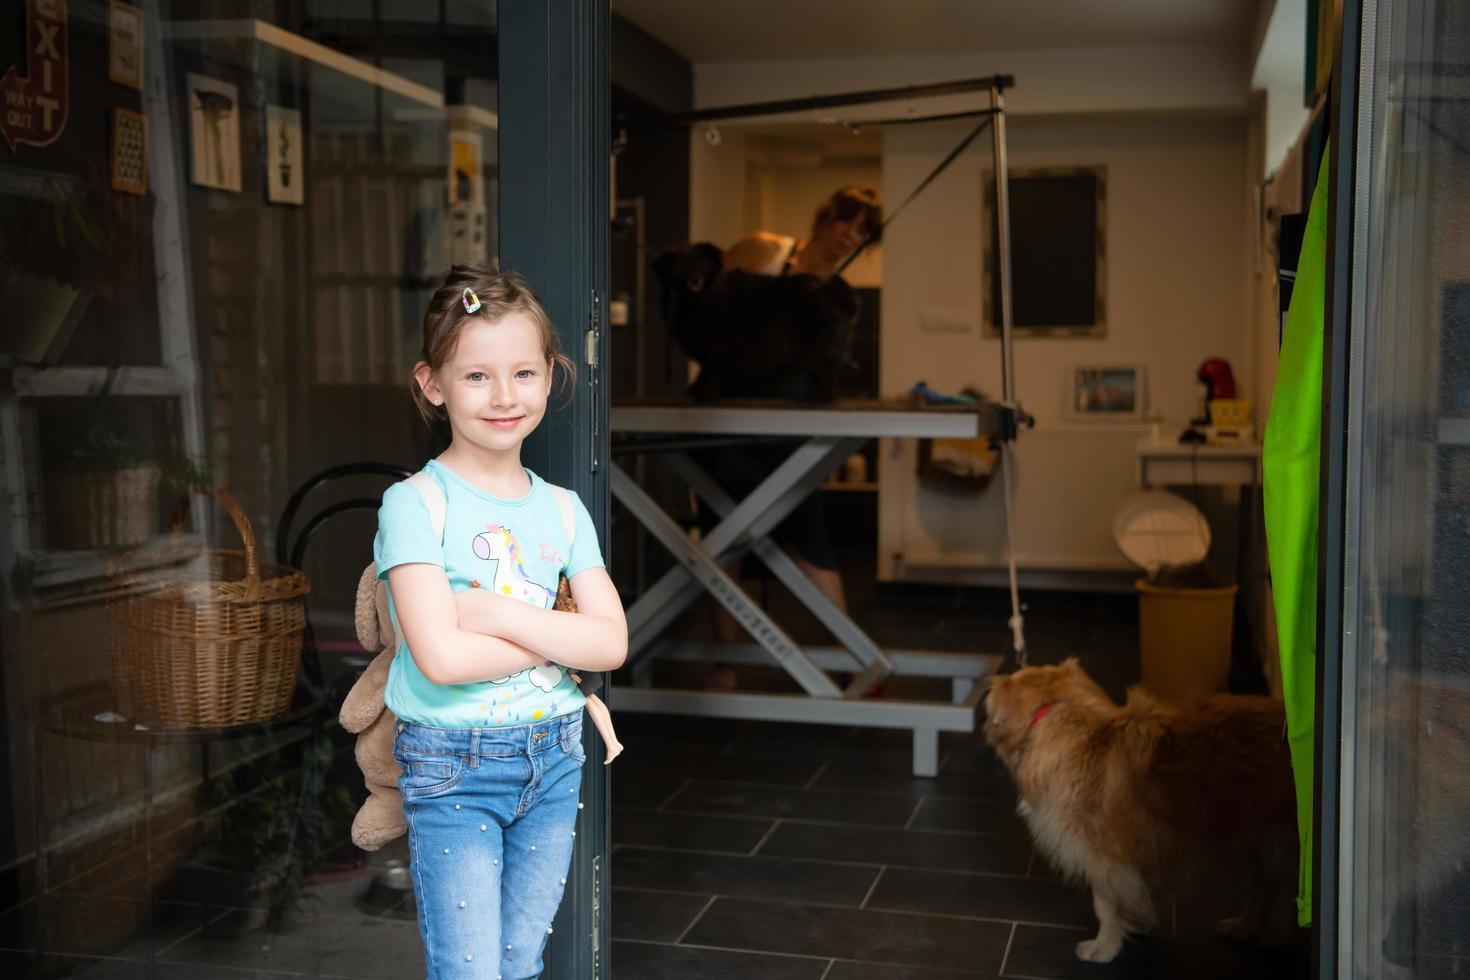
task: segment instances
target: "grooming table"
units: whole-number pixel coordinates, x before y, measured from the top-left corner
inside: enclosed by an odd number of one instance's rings
[[[883,649],[814,585],[770,535],[778,525],[827,475],[865,442],[876,437],[973,438],[980,434],[982,409],[914,406],[865,400],[818,407],[742,403],[711,406],[671,403],[614,405],[612,431],[680,437],[652,447],[721,519],[701,540],[694,540],[614,461],[610,466],[611,492],[680,563],[648,588],[626,612],[634,686],[618,688],[615,707],[633,711],[905,729],[913,731],[913,772],[920,777],[937,775],[939,731],[973,732],[983,691],[977,681],[999,665],[1000,656]],[[682,448],[721,437],[802,437],[795,451],[743,500],[733,500]],[[714,662],[779,664],[806,693],[802,695],[652,688],[652,658]],[[721,567],[749,551],[753,551],[839,641],[839,647],[800,648]],[[710,593],[754,638],[756,643],[732,645],[683,643],[660,639],[662,632],[704,592]],[[931,676],[951,679],[951,702],[863,698],[873,685],[891,676]],[[827,671],[856,671],[846,689],[836,686]],[[614,455],[623,450],[651,451],[647,444],[614,445]]]

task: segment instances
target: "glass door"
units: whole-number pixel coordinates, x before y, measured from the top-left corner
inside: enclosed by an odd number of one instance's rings
[[[1342,434],[1341,470],[1323,483],[1340,504],[1341,524],[1323,518],[1323,539],[1341,532],[1340,562],[1324,564],[1330,610],[1334,576],[1341,574],[1341,621],[1327,620],[1326,652],[1340,645],[1340,678],[1330,656],[1324,658],[1329,699],[1340,679],[1340,699],[1325,706],[1323,744],[1336,754],[1336,786],[1324,784],[1321,881],[1319,976],[1433,978],[1464,975],[1470,968],[1470,839],[1463,817],[1470,806],[1470,604],[1464,592],[1470,572],[1470,103],[1470,5],[1444,0],[1371,0],[1345,9],[1344,51],[1360,45],[1360,59],[1343,58],[1357,98],[1338,107],[1335,234],[1330,342],[1339,352],[1334,379],[1346,394],[1328,427]],[[1340,712],[1340,740],[1332,739],[1334,707]]]
[[[423,974],[402,837],[371,853],[352,846],[352,819],[365,794],[351,736],[333,722],[338,703],[375,652],[358,646],[353,603],[358,574],[370,559],[376,504],[394,468],[416,468],[443,445],[419,420],[407,391],[427,298],[452,262],[499,262],[533,280],[579,369],[575,396],[541,427],[527,464],[586,500],[607,552],[606,401],[601,384],[607,251],[606,4],[597,0],[467,0],[340,3],[0,0],[0,532],[0,976],[205,976],[224,971],[393,978]],[[233,636],[216,623],[191,632],[188,670],[149,672],[158,652],[120,625],[118,602],[148,577],[196,567],[180,556],[250,551],[288,584],[299,643],[275,642],[265,662],[193,655]],[[607,779],[601,765],[588,765],[574,867],[547,958],[549,978],[606,977]],[[205,582],[240,579],[244,573],[202,569]],[[187,492],[198,485],[229,492],[230,502]],[[300,582],[276,566],[300,564]]]

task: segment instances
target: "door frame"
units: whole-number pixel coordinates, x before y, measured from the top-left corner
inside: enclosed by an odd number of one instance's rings
[[[1353,733],[1343,727],[1344,697],[1357,697],[1357,690],[1344,686],[1343,644],[1347,529],[1345,524],[1349,409],[1351,398],[1362,396],[1349,388],[1353,307],[1353,257],[1360,60],[1362,56],[1363,0],[1345,0],[1338,23],[1327,119],[1330,137],[1322,387],[1322,430],[1319,497],[1316,689],[1311,974],[1320,980],[1335,980],[1341,967],[1351,966],[1340,959],[1343,816],[1352,809],[1352,801],[1342,799],[1344,766],[1351,766]]]
[[[577,367],[576,384],[568,391],[555,390],[546,419],[522,450],[525,464],[552,482],[574,489],[589,510],[606,560],[610,507],[606,462],[610,447],[606,374],[608,342],[604,312],[609,274],[609,8],[607,0],[500,0],[498,18],[499,90],[499,249],[502,267],[528,278],[556,327],[561,346]],[[610,975],[609,899],[610,811],[608,774],[596,749],[583,773],[581,814],[567,888],[548,943],[545,976],[558,980],[600,980]],[[606,683],[599,696],[609,699]]]

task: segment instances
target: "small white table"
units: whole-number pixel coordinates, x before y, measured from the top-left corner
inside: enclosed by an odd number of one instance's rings
[[[1250,486],[1260,482],[1260,445],[1253,443],[1215,445],[1178,443],[1176,438],[1144,436],[1137,445],[1139,481],[1143,488],[1173,485]]]
[[[634,686],[617,689],[616,707],[633,711],[909,729],[913,730],[913,772],[921,777],[938,774],[938,731],[974,732],[983,688],[978,682],[1002,661],[997,655],[883,649],[811,582],[771,535],[784,518],[858,447],[875,437],[975,438],[980,432],[980,412],[973,408],[915,408],[900,404],[865,401],[822,406],[650,404],[614,405],[611,419],[613,432],[674,435],[685,438],[798,436],[806,440],[743,500],[736,501],[678,445],[660,445],[661,457],[718,516],[719,524],[695,541],[614,461],[609,468],[612,495],[679,561],[629,607],[627,617]],[[805,694],[718,692],[652,688],[650,661],[655,658],[780,665],[801,687]],[[842,646],[803,649],[725,572],[723,567],[749,550],[757,555],[838,640]],[[755,643],[735,645],[681,643],[662,639],[660,634],[703,592],[709,592],[755,638]],[[894,675],[950,678],[952,702],[865,698],[872,685]],[[856,671],[850,683],[839,689],[827,671]]]

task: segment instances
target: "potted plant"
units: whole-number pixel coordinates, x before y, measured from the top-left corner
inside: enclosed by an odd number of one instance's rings
[[[56,550],[135,546],[145,541],[154,532],[161,467],[149,459],[142,446],[121,428],[117,410],[110,397],[119,371],[111,369],[87,400],[84,434],[67,450],[55,456],[46,473],[47,544]]]
[[[239,900],[248,913],[215,921],[206,928],[206,936],[225,939],[256,928],[278,933],[292,928],[294,913],[315,896],[311,886],[327,850],[336,842],[348,840],[355,808],[345,785],[327,780],[334,751],[329,735],[321,733],[300,743],[300,768],[294,767],[296,750],[286,746],[238,766],[214,780],[205,793],[211,809],[216,815],[206,861],[240,889]]]
[[[49,179],[41,183],[39,197],[13,201],[11,206],[17,209],[14,225],[19,234],[6,237],[0,281],[0,292],[10,325],[4,333],[3,350],[21,362],[44,363],[56,360],[94,296],[88,283],[108,249],[106,237],[91,209],[93,203],[86,186]]]
[[[111,191],[105,164],[93,163],[88,174],[74,179],[47,178],[37,181],[32,196],[14,196],[0,202],[0,220],[16,232],[0,238],[0,300],[7,315],[7,329],[0,333],[0,351],[25,364],[53,364],[59,359],[77,325],[97,298],[109,305],[124,301],[128,290],[140,282],[145,264],[146,230],[152,202],[148,198]]]

